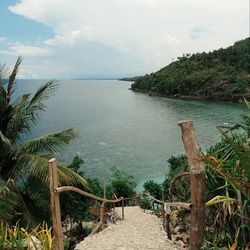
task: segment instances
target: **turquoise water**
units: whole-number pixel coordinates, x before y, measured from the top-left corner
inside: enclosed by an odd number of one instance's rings
[[[146,180],[151,179],[162,181],[168,169],[167,160],[170,156],[184,153],[183,145],[181,139],[180,130],[177,124],[180,120],[187,119],[193,120],[201,147],[204,150],[215,143],[220,136],[216,126],[228,122],[238,121],[241,114],[245,108],[243,105],[210,101],[184,100],[156,97],[151,97],[147,95],[133,92],[128,90],[131,83],[113,80],[70,80],[68,81],[59,81],[59,88],[55,95],[46,102],[47,112],[42,116],[38,127],[33,131],[33,136],[38,136],[50,132],[75,127],[79,129],[79,137],[63,152],[57,157],[69,164],[75,154],[81,155],[85,162],[83,169],[87,176],[94,177],[109,176],[113,167],[124,170],[133,175],[140,185]],[[38,80],[20,80],[17,85],[17,94],[33,91],[44,81]]]

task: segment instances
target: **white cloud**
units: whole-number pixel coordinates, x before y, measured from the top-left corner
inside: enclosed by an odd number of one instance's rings
[[[6,41],[8,39],[5,37],[0,37],[0,43],[2,43]]]
[[[81,35],[81,31],[77,30],[75,30],[62,35],[55,35],[55,37],[47,40],[43,42],[47,45],[54,46],[64,47],[62,46],[73,46],[79,39]]]
[[[0,50],[0,54],[8,55],[12,55],[16,56],[18,55],[30,57],[37,56],[46,56],[50,54],[50,50],[48,48],[44,48],[42,47],[25,45],[20,43],[15,43],[17,44],[10,45],[8,49],[6,50]]]
[[[23,47],[31,54],[36,53],[41,55],[48,54],[48,48],[55,50],[56,47],[64,48],[64,54],[72,53],[72,50],[67,51],[67,47],[71,48],[78,46],[87,41],[98,43],[126,54],[131,58],[135,58],[144,62],[142,69],[143,72],[154,70],[169,63],[174,58],[188,52],[205,51],[227,46],[238,40],[248,36],[248,0],[208,0],[206,1],[194,0],[94,0],[22,0],[9,8],[11,12],[17,14],[44,24],[52,28],[55,36],[50,39],[44,41],[44,48],[32,48]],[[209,33],[205,35],[205,30],[209,30]],[[204,32],[198,30],[198,28],[202,28]],[[75,57],[79,56],[77,51]],[[232,18],[234,16],[238,18]]]

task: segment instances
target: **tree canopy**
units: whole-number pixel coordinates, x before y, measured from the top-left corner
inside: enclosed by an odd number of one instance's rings
[[[207,53],[185,54],[176,61],[154,73],[148,74],[142,77],[137,78],[131,87],[132,90],[150,93],[154,95],[169,96],[189,96],[199,98],[203,98],[223,100],[238,101],[244,96],[248,99],[250,98],[250,38],[246,38],[225,49],[220,49]]]

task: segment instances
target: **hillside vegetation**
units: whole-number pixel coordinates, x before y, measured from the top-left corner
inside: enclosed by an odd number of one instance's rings
[[[249,99],[250,97],[250,37],[237,42],[232,46],[225,49],[220,49],[207,53],[185,54],[176,61],[156,72],[137,78],[130,88],[134,91],[145,92],[153,95],[168,96],[178,96],[198,98],[216,99],[220,100],[239,101],[244,96]]]

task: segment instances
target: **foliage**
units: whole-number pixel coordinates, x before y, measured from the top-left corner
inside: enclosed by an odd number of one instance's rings
[[[207,189],[206,216],[206,226],[205,239],[203,249],[248,249],[250,240],[249,236],[250,234],[250,177],[249,173],[250,165],[250,107],[249,102],[245,101],[248,108],[247,112],[242,116],[242,120],[237,124],[229,128],[219,127],[222,134],[222,138],[217,144],[210,148],[203,158],[206,164],[206,185]],[[186,156],[172,156],[169,160],[169,171],[163,184],[165,197],[167,198],[171,181],[179,174],[188,171],[187,160]],[[179,201],[190,202],[190,185],[188,177],[182,177],[175,183],[175,187],[173,191],[174,199]],[[186,221],[188,217],[187,213],[182,214],[177,212],[182,221]],[[145,201],[149,207],[152,201]]]
[[[96,202],[95,200],[89,198],[73,192],[65,192],[61,194],[61,209],[62,219],[69,217],[73,222],[77,222],[79,224],[84,220],[89,220],[93,217],[91,213],[89,213],[89,207],[94,206]],[[92,190],[91,191],[92,193],[98,196],[102,196],[102,190],[101,185],[99,180],[95,179],[87,179],[88,185],[88,189],[81,187],[81,185],[74,185],[77,187],[86,191]],[[80,156],[76,155],[73,160],[71,164],[68,167],[81,176],[84,176],[84,172],[81,169],[84,162],[82,158]]]
[[[206,217],[206,227],[204,249],[246,249],[249,247],[250,237],[249,239],[250,231],[250,178],[249,174],[250,164],[250,139],[249,135],[250,121],[250,107],[248,102],[246,102],[248,109],[247,113],[242,116],[242,120],[237,124],[227,129],[221,127],[222,136],[221,140],[215,145],[208,150],[203,159],[206,164],[206,186],[207,190]],[[187,159],[183,156],[178,157],[171,157],[169,161],[170,165],[170,170],[164,182],[165,191],[169,187],[170,181],[179,173],[187,171]],[[188,202],[190,198],[190,186],[188,182],[189,178],[185,177],[175,183],[176,189],[174,193],[179,202],[183,197],[183,201]]]
[[[169,170],[163,183],[163,187],[165,198],[166,199],[168,199],[169,188],[172,181],[174,177],[180,173],[189,171],[188,168],[187,158],[184,154],[179,156],[171,156],[168,160],[169,165]],[[189,201],[190,197],[190,181],[188,177],[183,177],[176,181],[176,182],[173,189],[173,199],[175,196],[178,201]]]
[[[108,197],[109,196],[111,197],[113,193],[115,193],[117,197],[123,197],[125,198],[134,197],[136,193],[135,189],[136,187],[136,182],[135,182],[133,177],[129,175],[125,172],[117,169],[118,168],[113,168],[112,170],[112,174],[111,178],[110,183],[107,188]]]
[[[159,200],[163,199],[162,198],[162,188],[161,184],[159,184],[153,181],[154,180],[148,180],[150,181],[146,181],[143,185],[144,191],[145,192],[149,194],[155,198]]]
[[[45,224],[39,225],[30,232],[16,224],[17,225],[12,226],[7,223],[0,222],[0,249],[21,249],[19,250],[26,249],[39,249],[50,250],[54,249],[54,239],[52,235],[52,228],[49,228],[47,224]]]
[[[244,248],[249,247],[250,237],[250,226],[249,222],[250,218],[250,176],[249,172],[250,166],[250,141],[249,132],[250,110],[248,104],[248,112],[242,116],[242,122],[232,127],[225,131],[222,130],[223,138],[220,143],[211,148],[207,155],[203,158],[207,164],[207,174],[208,196],[209,201],[207,203],[211,216],[207,223],[209,225],[209,229],[206,233],[207,238],[206,245],[210,247],[217,248],[228,246],[237,248]]]
[[[194,96],[213,99],[238,101],[243,95],[249,98],[250,96],[250,42],[250,38],[246,38],[225,49],[219,49],[209,53],[185,54],[176,61],[156,72],[137,78],[131,87],[132,90],[137,91],[148,92],[154,94],[168,96]]]
[[[38,121],[40,114],[46,110],[44,102],[54,93],[58,86],[55,81],[49,81],[40,86],[34,95],[29,94],[23,94],[13,101],[13,95],[15,88],[15,80],[22,60],[19,56],[15,65],[9,76],[5,65],[0,67],[0,219],[11,221],[17,216],[24,223],[36,223],[35,218],[35,214],[28,208],[39,206],[36,202],[39,197],[40,186],[45,190],[48,183],[48,159],[68,145],[70,141],[76,137],[76,130],[72,128],[59,132],[55,132],[25,141],[25,136],[30,135]],[[58,166],[59,183],[81,183],[84,187],[87,184],[84,178],[80,176],[65,166]],[[9,186],[11,181],[11,189]]]

